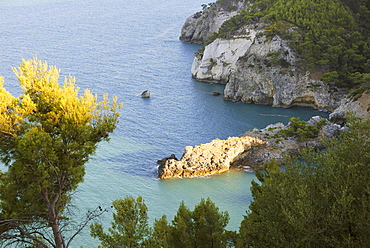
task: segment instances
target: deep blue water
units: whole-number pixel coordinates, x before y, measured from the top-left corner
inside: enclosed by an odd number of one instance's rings
[[[156,179],[156,161],[173,153],[180,157],[185,146],[209,142],[216,138],[224,139],[230,136],[237,136],[255,127],[262,128],[271,123],[282,122],[286,123],[291,116],[298,116],[306,120],[315,115],[327,116],[322,112],[306,108],[282,109],[224,101],[221,96],[212,96],[214,91],[222,92],[225,86],[198,82],[191,78],[190,69],[194,54],[201,46],[178,41],[180,30],[186,18],[201,9],[202,0],[159,0],[155,1],[145,0],[76,0],[72,1],[42,0],[0,0],[0,75],[5,77],[5,87],[13,94],[18,95],[20,91],[11,69],[18,66],[23,58],[28,59],[35,55],[40,59],[60,68],[63,75],[71,74],[76,77],[78,86],[82,89],[89,88],[93,93],[115,95],[125,104],[121,111],[120,122],[109,143],[102,144],[87,166],[85,181],[75,194],[74,203],[78,207],[77,215],[81,216],[84,212],[100,205],[107,206],[115,199],[131,195],[135,197],[141,194],[148,206],[151,221],[165,213],[171,221],[182,199],[192,209],[202,197],[210,197],[221,210],[230,212],[229,229],[237,230],[251,199],[249,187],[254,175],[248,172],[232,171],[210,178],[162,180]],[[72,247],[96,247],[98,242],[89,237],[87,228],[84,233],[76,239]],[[143,90],[151,90],[151,96],[148,100],[140,97]],[[111,220],[108,213],[101,222],[108,224]]]

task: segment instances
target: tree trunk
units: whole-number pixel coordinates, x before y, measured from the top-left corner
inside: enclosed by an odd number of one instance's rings
[[[61,232],[59,227],[58,218],[58,214],[55,213],[55,210],[53,205],[49,206],[49,218],[53,233],[55,244],[55,248],[66,248],[66,244],[65,243]]]

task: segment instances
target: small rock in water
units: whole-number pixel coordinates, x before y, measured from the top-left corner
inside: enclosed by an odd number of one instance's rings
[[[213,92],[213,95],[216,96],[221,95],[221,93],[219,92]]]
[[[150,96],[150,91],[148,90],[144,90],[146,91],[142,92],[141,97],[144,98],[149,98]]]

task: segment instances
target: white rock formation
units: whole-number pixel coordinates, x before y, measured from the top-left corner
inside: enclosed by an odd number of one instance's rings
[[[276,36],[269,40],[262,34],[262,30],[254,29],[249,26],[243,32],[245,35],[235,37],[232,39],[218,39],[206,46],[203,53],[199,53],[195,55],[191,71],[193,77],[200,81],[212,82],[226,84],[223,97],[227,100],[269,105],[276,107],[307,106],[328,111],[332,111],[339,106],[346,92],[335,89],[331,89],[330,85],[322,83],[320,75],[311,75],[308,71],[304,71],[295,65],[299,58],[293,49],[290,48],[288,42]]]
[[[206,37],[207,37],[218,31],[221,26],[223,22],[240,13],[241,10],[246,8],[250,4],[246,1],[234,0],[229,0],[222,3],[221,2],[212,4],[203,11],[197,13],[189,17],[185,22],[182,28],[181,32],[180,39],[186,41],[193,43],[203,43]]]

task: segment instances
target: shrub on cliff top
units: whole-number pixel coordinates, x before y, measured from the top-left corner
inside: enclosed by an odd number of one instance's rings
[[[305,141],[310,139],[311,138],[316,138],[319,132],[319,128],[323,125],[323,121],[322,120],[326,121],[327,120],[323,119],[318,122],[318,126],[311,125],[307,125],[307,122],[306,122],[302,120],[298,117],[291,117],[289,121],[288,127],[284,129],[279,130],[279,131],[276,136],[289,137],[298,137],[301,141]]]

